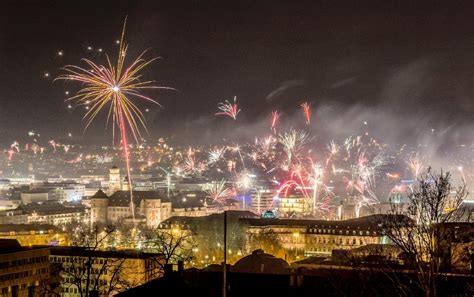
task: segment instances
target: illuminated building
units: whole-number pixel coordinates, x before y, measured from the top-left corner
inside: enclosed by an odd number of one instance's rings
[[[117,191],[113,194],[109,196],[100,190],[91,198],[91,223],[95,224],[99,223],[104,224],[116,224],[123,220],[132,216],[132,212],[130,202],[130,191]],[[171,216],[171,203],[164,193],[156,191],[133,191],[133,200],[135,209],[135,213],[138,217],[142,216],[147,227],[156,227],[162,221]]]
[[[28,223],[33,223],[50,224],[58,226],[75,223],[75,222],[82,223],[84,220],[85,211],[84,207],[68,207],[62,204],[55,202],[46,202],[41,204],[35,203],[20,206],[19,209],[21,209],[28,214]]]
[[[22,203],[27,204],[35,202],[44,202],[50,200],[52,200],[50,196],[50,189],[31,189],[33,190],[29,190],[21,192],[21,197]]]
[[[33,190],[40,190],[49,191],[48,193],[49,195],[48,200],[53,200],[61,202],[69,202],[78,201],[82,199],[85,195],[85,186],[74,182],[57,182],[53,183],[47,182],[48,183],[43,183],[39,185],[34,185]]]
[[[107,193],[108,195],[112,195],[115,192],[122,189],[122,185],[121,181],[120,170],[117,166],[113,166],[113,167],[109,169],[109,179]]]
[[[62,267],[59,272],[60,278],[60,286],[61,296],[68,297],[77,297],[81,296],[77,286],[78,281],[73,277],[81,277],[84,292],[87,273],[81,273],[75,274],[71,271],[83,266],[86,261],[91,261],[92,265],[89,277],[100,279],[98,291],[100,296],[106,296],[105,290],[109,289],[109,286],[113,288],[112,292],[107,296],[111,296],[128,288],[140,285],[161,276],[160,260],[156,254],[145,253],[134,250],[109,251],[91,250],[81,247],[64,247],[56,246],[50,248],[50,254],[49,259],[52,265],[58,265]]]
[[[251,205],[253,210],[259,215],[266,211],[271,209],[273,205],[273,201],[276,194],[277,194],[275,190],[267,188],[255,188],[250,190],[252,200]]]
[[[311,206],[306,198],[302,197],[292,196],[287,197],[280,197],[279,200],[279,207],[278,207],[281,218],[282,217],[302,216],[311,214]]]
[[[49,248],[45,247],[41,248],[32,248],[22,247],[16,240],[8,239],[0,239],[0,295],[8,297],[21,296],[35,296],[39,295],[38,290],[46,285],[49,279]]]
[[[277,235],[279,242],[284,250],[295,255],[303,256],[320,255],[330,255],[334,249],[351,249],[356,248],[370,244],[379,244],[388,243],[386,238],[381,235],[371,224],[373,217],[365,217],[361,218],[342,221],[311,220],[289,219],[246,219],[245,222],[247,238],[247,243],[250,245],[257,234],[270,230]]]
[[[55,226],[46,224],[8,224],[4,225],[0,225],[0,238],[5,239],[13,239],[18,241],[22,246],[45,245],[68,245],[69,243],[68,235],[66,233]]]

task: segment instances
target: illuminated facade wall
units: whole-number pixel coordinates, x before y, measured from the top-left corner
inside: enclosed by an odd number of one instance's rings
[[[289,253],[299,253],[300,257],[315,255],[330,255],[334,249],[352,249],[371,244],[375,244],[386,243],[383,238],[379,233],[372,229],[365,223],[358,225],[355,221],[348,224],[343,224],[333,221],[327,221],[322,224],[318,221],[311,225],[309,220],[304,220],[301,226],[297,224],[298,220],[275,220],[284,222],[293,221],[288,224],[249,225],[246,228],[247,241],[250,247],[252,242],[258,233],[270,230],[275,233],[282,248]]]
[[[48,259],[49,255],[49,248],[33,249],[27,249],[19,247],[16,251],[12,251],[0,254],[0,295],[5,297],[16,296],[39,296],[37,291],[40,287],[44,287],[49,278],[49,263]]]

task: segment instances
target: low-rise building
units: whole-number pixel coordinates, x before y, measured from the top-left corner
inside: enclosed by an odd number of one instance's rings
[[[315,255],[331,255],[332,251],[336,249],[351,249],[356,248],[370,244],[376,244],[387,243],[387,240],[374,225],[375,220],[373,216],[359,218],[341,221],[311,220],[287,219],[246,219],[246,226],[247,242],[251,245],[253,239],[260,233],[266,231],[270,231],[276,235],[283,249],[293,252],[300,257],[305,257]]]
[[[59,228],[55,226],[47,224],[8,224],[4,225],[0,225],[0,238],[4,239],[8,239],[17,240],[22,246],[45,245],[68,245],[69,241],[67,234]]]
[[[44,203],[33,203],[26,205],[20,206],[20,208],[24,213],[28,214],[28,223],[51,224],[56,226],[60,226],[75,223],[82,223],[84,220],[85,208],[80,205],[72,207],[68,207],[63,204],[55,202],[48,202]]]
[[[85,292],[89,287],[89,291],[96,290],[98,296],[111,296],[126,289],[140,285],[159,277],[162,273],[160,260],[162,257],[157,254],[145,253],[134,250],[108,251],[93,250],[82,247],[51,247],[49,259],[51,264],[59,275],[60,290],[61,296],[68,297],[77,297],[81,296],[80,291]]]
[[[52,194],[50,194],[51,189],[32,189],[30,190],[24,191],[20,193],[21,200],[23,204],[27,204],[37,202],[35,203],[41,202],[45,202],[49,200],[53,200]]]
[[[21,208],[17,207],[16,209],[1,211],[0,212],[0,224],[27,224],[28,222],[28,214],[24,212]]]
[[[45,296],[42,289],[48,287],[49,275],[49,248],[45,247],[37,248],[32,248],[22,247],[16,240],[10,239],[0,239],[0,296],[10,297],[19,296]]]

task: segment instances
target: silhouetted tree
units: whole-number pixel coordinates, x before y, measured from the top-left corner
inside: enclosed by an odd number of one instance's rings
[[[404,257],[404,262],[409,266],[413,273],[409,273],[411,280],[421,291],[427,297],[435,297],[439,295],[442,267],[442,263],[449,259],[442,258],[451,256],[443,250],[442,242],[446,240],[447,233],[442,229],[443,224],[459,221],[463,215],[462,206],[463,201],[467,194],[465,183],[456,188],[452,186],[450,173],[433,173],[430,168],[415,184],[408,195],[408,202],[404,204],[392,204],[390,212],[391,216],[379,216],[378,228],[382,228],[384,235],[401,250]],[[399,279],[394,276],[393,281],[398,283],[397,287],[404,292],[404,295],[412,295],[406,290],[411,290]]]

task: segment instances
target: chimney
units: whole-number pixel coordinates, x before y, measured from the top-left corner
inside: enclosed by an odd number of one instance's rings
[[[179,260],[178,263],[178,272],[181,276],[183,274],[184,270],[184,262],[181,260]]]
[[[172,274],[173,270],[173,265],[171,264],[165,264],[164,271],[165,276],[170,275]]]

